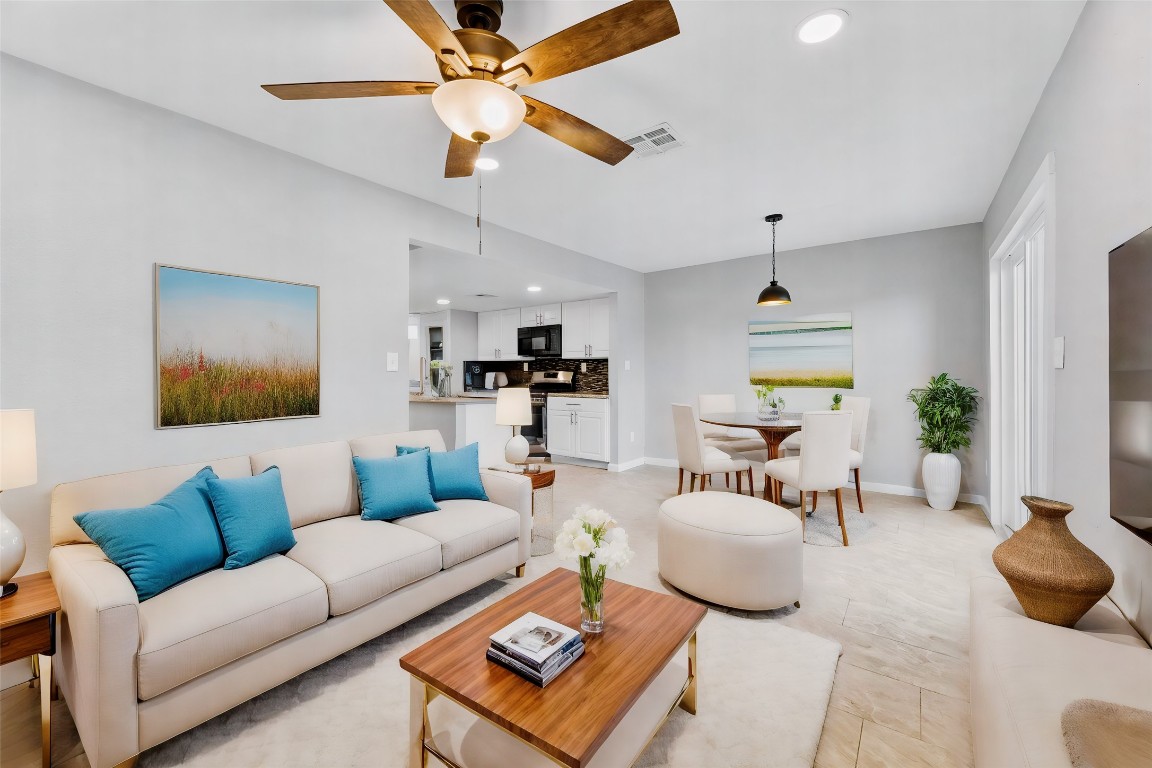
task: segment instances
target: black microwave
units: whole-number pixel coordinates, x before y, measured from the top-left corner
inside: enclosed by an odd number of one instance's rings
[[[517,354],[522,357],[559,357],[561,353],[561,325],[523,327],[518,329],[518,341]]]

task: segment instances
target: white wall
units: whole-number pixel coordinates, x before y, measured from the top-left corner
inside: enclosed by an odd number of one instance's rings
[[[1055,334],[1066,337],[1066,364],[1055,376],[1056,420],[1053,444],[1054,468],[1051,495],[1077,507],[1068,520],[1073,532],[1111,564],[1118,578],[1112,595],[1147,638],[1152,634],[1152,547],[1109,519],[1108,364],[1108,252],[1152,224],[1152,3],[1088,2],[1039,103],[985,219],[984,268],[987,273],[987,253],[1047,153],[1055,153],[1055,209],[1050,236],[1055,238]]]
[[[944,370],[973,386],[983,386],[982,339],[985,334],[981,300],[981,225],[974,224],[777,253],[777,278],[792,294],[793,304],[777,307],[756,307],[757,295],[770,279],[770,255],[647,274],[647,445],[650,458],[676,457],[669,404],[677,402],[694,404],[700,393],[735,392],[742,410],[756,409],[749,376],[746,323],[754,319],[784,319],[850,311],[854,328],[854,391],[841,391],[873,399],[861,481],[921,489],[919,429],[906,393]],[[961,455],[964,466],[962,493],[986,496],[985,449],[981,447]],[[834,389],[779,389],[791,411],[828,408]]]
[[[0,57],[0,189],[4,202],[0,217],[0,408],[36,408],[38,422],[39,484],[3,494],[4,509],[24,532],[30,546],[22,573],[44,570],[48,554],[48,497],[54,484],[104,473],[246,453],[271,448],[407,428],[408,240],[433,242],[464,251],[475,250],[475,219],[319,165],[188,118],[78,81],[5,54]],[[321,414],[319,418],[156,431],[153,427],[152,264],[158,262],[320,285]],[[497,227],[485,227],[485,245],[509,262],[542,266],[593,284],[613,286],[629,299],[632,322],[621,329],[620,352],[632,354],[633,370],[614,384],[622,429],[642,430],[642,275]],[[401,353],[400,372],[385,372],[385,352]],[[621,450],[624,459],[643,455],[643,444]]]

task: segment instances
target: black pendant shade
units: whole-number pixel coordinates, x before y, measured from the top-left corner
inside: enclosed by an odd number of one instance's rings
[[[791,298],[789,292],[775,280],[772,280],[769,286],[762,290],[757,301],[757,305],[762,306],[768,306],[791,303]]]
[[[777,282],[775,274],[775,236],[776,224],[784,218],[781,213],[767,215],[764,220],[772,225],[772,279],[768,287],[762,290],[757,301],[757,306],[772,306],[792,303],[789,292]]]

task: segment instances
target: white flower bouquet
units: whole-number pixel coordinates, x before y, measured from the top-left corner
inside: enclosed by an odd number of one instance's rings
[[[562,559],[578,559],[581,591],[581,628],[588,632],[602,632],[604,627],[603,608],[603,594],[605,575],[608,568],[621,569],[631,561],[634,553],[629,546],[627,534],[612,517],[603,510],[584,505],[577,508],[573,517],[564,522],[555,539],[555,550]]]

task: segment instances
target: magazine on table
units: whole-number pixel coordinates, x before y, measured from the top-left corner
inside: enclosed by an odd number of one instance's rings
[[[550,656],[542,663],[537,662],[530,656],[513,647],[502,646],[495,643],[491,643],[492,648],[528,666],[542,674],[546,674],[550,668],[561,661],[564,653],[572,651],[577,646],[582,644],[582,638],[578,635],[570,640]]]
[[[541,669],[552,656],[560,652],[574,639],[579,639],[581,635],[578,631],[533,613],[528,613],[490,636],[490,641],[494,647],[515,658],[537,670]]]
[[[545,687],[584,653],[584,645],[580,642],[572,650],[559,654],[560,661],[550,667],[546,674],[541,674],[524,664],[492,647],[487,650],[486,657],[490,660],[517,674],[532,683],[540,687]]]

